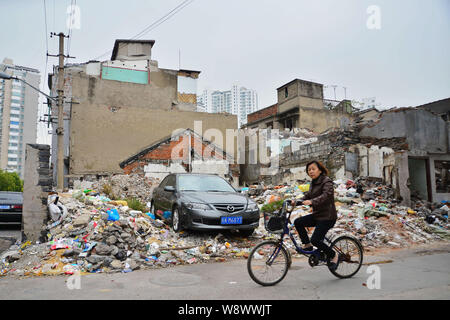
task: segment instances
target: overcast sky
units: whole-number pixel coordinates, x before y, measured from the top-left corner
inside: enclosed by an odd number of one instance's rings
[[[336,85],[336,99],[343,99],[345,86],[347,98],[358,100],[373,96],[382,107],[401,107],[414,106],[450,97],[450,1],[446,0],[338,0],[305,1],[298,0],[195,0],[173,16],[140,38],[156,40],[151,56],[163,68],[179,69],[179,52],[181,52],[181,68],[201,71],[198,86],[198,94],[205,88],[228,90],[234,82],[258,92],[260,109],[276,102],[276,88],[296,78],[322,83],[327,86]],[[17,64],[39,69],[44,78],[46,66],[49,72],[58,59],[50,57],[46,65],[46,42],[44,2],[46,6],[47,32],[67,32],[68,6],[74,1],[80,10],[79,29],[73,28],[70,44],[70,55],[77,57],[68,62],[86,62],[112,50],[116,38],[131,38],[181,4],[184,0],[130,0],[126,1],[106,0],[0,0],[0,58],[9,57]],[[56,54],[58,49],[58,39],[47,37],[49,53]],[[325,89],[325,98],[334,99],[332,86]],[[376,21],[377,13],[367,9],[374,5],[380,10]],[[110,52],[98,59],[105,60],[110,59]],[[368,19],[370,26],[379,25],[380,29],[368,29]]]

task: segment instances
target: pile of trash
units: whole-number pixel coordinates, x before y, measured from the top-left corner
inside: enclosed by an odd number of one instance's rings
[[[252,242],[237,235],[224,235],[220,233],[191,233],[187,231],[176,233],[162,220],[158,219],[151,213],[131,209],[125,200],[112,200],[94,190],[71,190],[67,193],[50,194],[48,198],[48,206],[51,219],[43,229],[46,241],[42,243],[17,243],[9,248],[6,252],[0,253],[0,275],[33,276],[81,273],[91,273],[130,272],[138,269],[166,267],[175,265],[217,261],[222,262],[232,258],[247,257],[258,236],[256,231]],[[170,212],[158,212],[163,216]]]
[[[335,187],[335,202],[338,215],[338,219],[334,228],[330,230],[331,234],[335,235],[348,233],[358,238],[362,243],[366,250],[385,247],[403,247],[416,244],[426,243],[431,241],[450,240],[448,214],[450,210],[450,202],[434,203],[418,202],[411,208],[398,205],[399,201],[394,198],[394,191],[390,186],[368,179],[358,179],[354,181],[350,180],[345,181],[339,180],[334,181]],[[262,205],[287,198],[294,199],[302,199],[305,192],[309,190],[309,183],[304,184],[271,186],[253,185],[245,189],[249,196],[259,204]],[[312,210],[309,206],[301,206],[294,209],[291,218],[291,222],[301,216],[310,214]]]
[[[42,230],[42,243],[16,243],[0,255],[0,275],[23,276],[96,273],[129,272],[140,269],[169,267],[174,265],[224,261],[236,258],[247,258],[251,250],[260,240],[278,237],[265,229],[262,211],[259,226],[248,239],[232,233],[206,233],[183,231],[175,234],[164,220],[159,219],[149,212],[148,203],[144,211],[130,208],[131,204],[124,200],[112,200],[105,193],[92,189],[70,190],[66,193],[50,193],[48,197],[49,222]],[[450,239],[448,217],[450,202],[435,204],[419,201],[411,208],[400,206],[393,196],[393,191],[389,186],[361,179],[356,181],[335,181],[335,201],[339,220],[330,232],[335,235],[349,233],[360,239],[367,252],[375,248],[390,247],[405,247],[409,245]],[[301,199],[309,189],[309,182],[275,186],[254,185],[241,189],[261,207],[283,199]],[[117,192],[121,199],[134,196],[144,200],[149,200],[146,195],[131,188],[126,179],[116,178],[114,185],[119,185]],[[310,206],[299,206],[294,209],[291,219],[311,213]],[[170,211],[157,213],[170,219]],[[110,181],[94,185],[103,189]],[[128,188],[129,193],[118,192],[123,187]],[[154,187],[157,181],[150,181]]]

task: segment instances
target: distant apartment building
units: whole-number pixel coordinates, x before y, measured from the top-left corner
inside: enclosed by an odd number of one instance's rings
[[[37,91],[19,80],[10,80],[0,79],[0,169],[12,172],[17,172],[23,180],[25,157],[25,147],[27,143],[36,143],[37,137],[38,95]],[[26,67],[15,65],[11,59],[5,58],[0,65],[0,71],[12,75],[25,81],[31,85],[38,88],[40,83],[40,75],[38,70]]]
[[[247,123],[247,115],[258,110],[258,96],[256,91],[235,85],[233,85],[231,90],[223,91],[205,89],[201,95],[197,99],[197,110],[202,112],[217,113],[229,113],[238,116],[238,126],[240,127]]]

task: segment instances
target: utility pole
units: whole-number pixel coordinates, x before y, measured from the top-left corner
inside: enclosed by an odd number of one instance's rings
[[[58,35],[59,37],[59,56],[58,79],[58,90],[57,88],[58,96],[58,126],[56,130],[57,136],[57,190],[62,191],[64,187],[64,129],[63,120],[64,112],[63,108],[64,86],[64,35],[61,31]]]
[[[57,160],[57,190],[63,190],[64,186],[64,131],[63,118],[64,112],[63,108],[64,86],[64,35],[61,31],[58,35],[59,37],[59,57],[58,80],[58,90],[57,88],[58,96],[58,126],[56,130],[57,136],[58,157]]]
[[[63,106],[64,92],[64,38],[69,36],[65,36],[61,31],[59,34],[51,33],[51,36],[56,35],[59,37],[59,55],[52,55],[48,54],[48,56],[54,56],[59,58],[57,91],[58,95],[57,103],[58,111],[58,126],[56,130],[57,138],[57,191],[62,191],[64,188],[64,121],[64,104]],[[68,56],[66,58],[74,58]]]

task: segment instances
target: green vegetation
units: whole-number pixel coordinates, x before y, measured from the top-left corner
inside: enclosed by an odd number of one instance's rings
[[[20,179],[19,175],[15,172],[5,172],[7,171],[0,170],[0,191],[8,191],[23,192],[23,180]]]
[[[138,200],[139,199],[133,198],[126,198],[128,199],[124,199],[127,201],[128,207],[134,210],[138,210],[139,211],[144,212],[148,211],[145,205]]]
[[[274,202],[263,205],[261,209],[262,212],[270,213],[274,213],[273,212],[281,209],[284,200],[280,200],[278,201],[274,201]]]
[[[107,183],[102,186],[102,191],[109,199],[114,200],[118,200],[118,198],[113,192],[112,187],[111,185]]]

